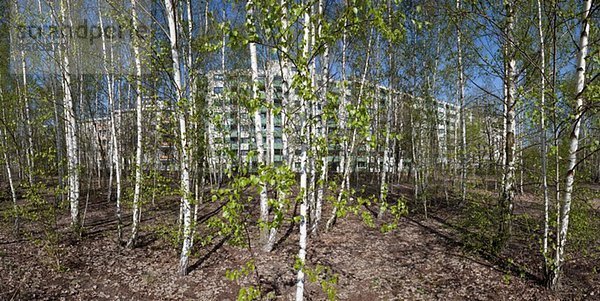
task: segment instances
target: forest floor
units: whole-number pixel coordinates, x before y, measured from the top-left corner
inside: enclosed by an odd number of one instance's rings
[[[116,243],[116,225],[114,204],[98,193],[88,204],[84,235],[76,240],[68,232],[68,217],[66,213],[58,221],[60,235],[54,236],[47,232],[30,230],[31,235],[16,239],[10,230],[12,224],[5,219],[0,228],[0,300],[235,300],[240,288],[254,285],[279,300],[292,300],[295,290],[294,258],[297,252],[297,225],[284,224],[282,238],[272,253],[265,254],[257,248],[233,246],[218,238],[198,250],[192,259],[189,276],[177,276],[178,257],[176,249],[155,230],[174,221],[178,211],[176,199],[165,199],[143,212],[143,226],[137,248],[129,250]],[[538,241],[531,241],[532,233],[540,230],[527,218],[515,219],[517,233],[500,254],[494,255],[486,251],[485,235],[469,235],[474,207],[431,202],[427,218],[421,212],[413,212],[401,219],[396,230],[384,234],[377,228],[368,227],[360,218],[352,215],[339,220],[332,231],[309,237],[307,261],[309,268],[328,267],[319,279],[337,276],[336,299],[349,300],[600,300],[600,266],[598,241],[590,249],[597,253],[583,255],[571,249],[571,259],[565,266],[565,276],[561,291],[551,293],[541,285],[541,261]],[[518,198],[515,214],[527,217],[530,210],[539,213],[540,203],[526,195]],[[235,281],[226,279],[226,271],[238,269],[253,258],[257,271]],[[305,295],[307,300],[325,300],[326,295],[318,283],[308,283]],[[207,206],[198,214],[203,218],[215,213],[214,206]],[[257,228],[251,228],[248,237],[257,237]],[[47,237],[57,237],[54,245],[46,242]],[[0,208],[10,207],[10,201],[3,200]],[[126,224],[123,235],[128,238],[130,229]],[[257,240],[251,240],[251,247],[256,246]],[[324,217],[331,211],[326,207]],[[127,215],[125,219],[128,224],[131,217]]]

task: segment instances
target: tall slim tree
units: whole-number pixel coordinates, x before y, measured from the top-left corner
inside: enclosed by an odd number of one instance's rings
[[[586,84],[586,58],[588,54],[588,48],[590,29],[590,15],[592,0],[585,0],[583,4],[582,21],[577,57],[576,82],[576,99],[573,108],[573,124],[569,139],[568,159],[567,170],[565,178],[565,186],[560,213],[560,237],[558,241],[556,252],[556,261],[552,274],[551,287],[555,289],[561,277],[561,269],[564,262],[565,248],[567,241],[567,235],[569,227],[569,222],[575,176],[575,170],[577,163],[577,154],[579,147],[579,140],[581,125],[581,121],[584,111],[584,98],[583,94]]]
[[[462,35],[460,21],[459,19],[456,29],[456,33],[458,70],[458,83],[459,105],[460,113],[459,111],[461,138],[461,152],[460,156],[461,164],[460,180],[461,190],[461,201],[464,202],[466,197],[466,182],[467,164],[466,160],[467,156],[466,141],[465,94],[465,89],[464,70],[462,52],[463,52],[462,45]],[[457,0],[456,5],[457,13],[461,16],[461,0]]]
[[[132,225],[131,235],[126,247],[132,248],[135,244],[138,232],[139,223],[141,218],[140,198],[142,175],[142,136],[143,132],[142,121],[143,117],[142,112],[142,69],[141,62],[140,43],[138,35],[140,25],[139,16],[137,12],[140,8],[138,6],[137,0],[132,0],[132,7],[133,29],[135,33],[133,37],[133,45],[135,65],[135,85],[136,109],[136,137],[135,176],[134,185]]]
[[[514,27],[515,17],[514,4],[513,0],[505,0],[504,5],[506,16],[504,38],[505,42],[506,66],[504,83],[505,85],[505,109],[504,116],[506,123],[506,129],[504,141],[504,157],[505,155],[502,195],[500,203],[501,216],[499,232],[501,244],[507,239],[511,232],[511,227],[512,213],[516,188],[515,185],[515,160],[516,106],[517,102],[516,98],[517,94],[516,83],[516,69]]]
[[[388,54],[389,74],[389,88],[386,97],[386,101],[384,109],[386,113],[383,153],[383,160],[380,172],[380,182],[379,193],[380,209],[378,214],[378,218],[382,218],[387,206],[387,202],[386,198],[388,189],[386,179],[388,170],[390,166],[389,162],[390,160],[389,156],[390,150],[390,134],[391,128],[393,107],[395,92],[393,89],[394,85],[394,80],[393,75],[395,71],[394,59],[392,51],[392,41],[389,41],[387,50]],[[387,0],[388,12],[388,26],[392,27],[392,5],[391,0]]]
[[[542,12],[542,0],[537,0],[538,22],[538,28],[540,48],[540,123],[541,145],[541,171],[542,189],[544,205],[544,218],[543,251],[544,260],[546,269],[550,266],[548,248],[549,222],[549,202],[547,178],[547,151],[546,118],[545,100],[546,88],[546,78],[545,45]]]
[[[310,133],[308,121],[309,111],[309,107],[311,99],[309,89],[312,89],[311,77],[309,73],[310,50],[311,38],[310,34],[311,14],[310,6],[303,2],[304,7],[303,22],[302,54],[299,75],[302,82],[300,94],[300,130],[301,147],[300,162],[300,192],[301,196],[299,230],[299,249],[297,257],[299,265],[296,282],[296,291],[295,300],[300,301],[304,300],[304,292],[305,278],[304,267],[306,263],[307,243],[308,202],[308,190],[310,189],[308,185],[308,152],[310,137]]]
[[[259,175],[259,181],[258,185],[260,201],[260,218],[263,223],[268,222],[269,216],[269,208],[266,183],[261,175],[263,169],[265,164],[265,154],[262,131],[261,103],[259,87],[259,76],[257,50],[256,44],[252,39],[256,32],[254,21],[254,0],[247,1],[247,24],[251,34],[249,45],[251,68],[252,91],[254,118],[254,127],[255,141],[257,152],[257,168]],[[261,239],[263,240],[264,248],[267,252],[270,249],[268,241],[269,233],[269,228],[265,226],[261,230]]]
[[[65,43],[61,43],[60,53],[62,57],[61,66],[62,77],[63,99],[65,127],[65,138],[67,153],[68,194],[70,206],[71,220],[71,226],[77,231],[80,226],[79,213],[79,185],[80,187],[79,178],[80,173],[79,168],[79,147],[77,137],[77,120],[73,102],[72,91],[73,87],[72,82],[72,72],[69,49],[69,41],[65,41]],[[68,5],[68,1],[62,0],[60,3],[60,23],[64,26],[72,26]]]
[[[190,161],[189,146],[187,134],[187,124],[185,112],[184,112],[186,105],[183,93],[185,87],[184,80],[182,76],[179,45],[179,29],[182,25],[177,22],[182,20],[178,16],[178,9],[171,0],[164,0],[165,4],[168,27],[168,36],[170,44],[171,62],[172,66],[174,91],[177,108],[177,116],[179,127],[180,156],[180,176],[181,202],[183,225],[182,249],[180,254],[179,275],[186,275],[188,271],[189,258],[192,246],[192,218],[190,186]]]
[[[320,158],[320,165],[319,178],[317,182],[318,187],[316,197],[314,217],[312,228],[312,233],[318,233],[318,229],[319,223],[322,217],[322,206],[328,170],[328,150],[327,127],[327,122],[328,114],[326,114],[325,109],[327,106],[327,96],[329,85],[329,53],[330,49],[329,44],[325,41],[323,48],[324,48],[321,63],[322,67],[320,95],[319,101],[322,109],[319,121],[318,145]],[[325,20],[325,5],[324,0],[319,0],[318,5],[318,18],[319,16],[317,35],[319,39],[323,39],[323,29]]]
[[[111,74],[111,70],[113,65],[113,54],[112,47],[107,44],[102,10],[99,5],[98,13],[98,17],[101,31],[103,64],[107,89],[109,117],[110,128],[109,141],[110,167],[108,200],[111,201],[112,193],[112,176],[114,171],[116,189],[115,187],[116,212],[117,220],[117,234],[119,242],[122,240],[122,227],[121,204],[121,173],[120,150],[118,140],[117,123],[117,119],[115,115],[116,105],[115,95],[114,91],[115,87],[114,74]]]

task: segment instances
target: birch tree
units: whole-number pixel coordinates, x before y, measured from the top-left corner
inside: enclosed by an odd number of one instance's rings
[[[26,64],[25,54],[23,50],[21,50],[21,71],[22,87],[21,94],[23,102],[25,122],[25,125],[27,140],[26,158],[28,171],[27,172],[29,184],[30,186],[34,184],[34,179],[33,175],[35,170],[34,155],[34,150],[32,124],[32,118],[30,106],[31,101],[29,96],[28,88],[29,90],[27,78],[28,76]]]
[[[139,27],[139,16],[137,12],[140,8],[138,6],[137,0],[132,0],[132,7],[133,29],[136,34],[133,35],[133,45],[135,65],[135,81],[136,113],[136,130],[137,134],[136,138],[135,175],[134,186],[132,224],[131,236],[127,244],[127,247],[131,248],[135,246],[141,214],[140,195],[142,176],[142,121],[143,117],[142,112],[142,76],[141,55],[139,46],[140,42],[138,37]]]
[[[7,119],[4,107],[2,107],[2,112],[3,124],[2,128],[0,132],[2,139],[0,146],[2,147],[3,159],[8,179],[10,190],[10,194],[12,201],[13,205],[14,219],[14,230],[17,235],[19,231],[19,216],[16,191],[14,180],[12,172],[11,163],[11,159],[8,140],[7,135]],[[2,103],[6,103],[4,88],[0,86],[0,99]],[[2,79],[0,76],[0,85],[4,85],[3,84]]]
[[[70,45],[69,40],[62,42],[60,51],[62,58],[61,75],[62,73],[63,104],[64,108],[63,112],[65,123],[65,138],[67,153],[68,197],[70,205],[71,223],[72,228],[78,231],[80,226],[79,213],[79,198],[80,194],[79,187],[79,149],[77,137],[77,120],[72,97],[72,75],[71,64],[69,56],[70,55],[68,45]],[[65,0],[60,1],[60,21],[63,26],[72,26],[70,15],[68,8],[68,2]]]
[[[320,113],[318,140],[318,153],[321,157],[320,164],[319,178],[317,182],[318,187],[316,195],[314,218],[312,228],[312,233],[318,233],[318,226],[322,216],[322,206],[328,170],[328,150],[327,127],[327,123],[329,115],[325,112],[327,105],[327,97],[329,82],[329,54],[330,48],[327,42],[325,42],[323,48],[324,48],[321,63],[322,67],[320,97],[319,101],[322,109]],[[318,27],[316,34],[320,40],[323,38],[323,32],[324,22],[326,22],[324,15],[324,0],[319,0],[318,5],[318,14],[319,18]]]
[[[504,157],[505,155],[502,195],[500,203],[501,217],[499,233],[500,237],[500,243],[504,243],[510,234],[511,230],[511,218],[514,203],[515,191],[515,137],[516,127],[515,112],[517,91],[516,88],[516,65],[514,41],[514,20],[515,16],[513,0],[505,0],[504,5],[506,15],[505,34],[505,56],[506,66],[504,83],[506,93],[505,97],[504,116],[506,123],[506,129],[504,141]]]
[[[254,0],[247,1],[247,25],[250,31],[250,41],[248,44],[250,53],[251,69],[252,93],[252,108],[253,112],[255,141],[257,153],[257,168],[259,181],[258,186],[260,201],[260,217],[261,223],[266,223],[269,218],[269,208],[266,184],[262,176],[262,171],[265,166],[265,152],[263,143],[260,93],[259,88],[259,76],[257,52],[256,44],[253,40],[256,33],[254,17]],[[265,251],[270,251],[268,240],[269,234],[269,228],[263,225],[261,228],[261,238],[263,241]]]
[[[460,22],[459,22],[456,29],[457,41],[458,81],[458,90],[460,113],[461,147],[461,171],[460,175],[461,191],[461,201],[464,202],[466,197],[466,181],[467,165],[466,158],[467,154],[466,145],[466,140],[465,101],[465,97],[464,93],[465,87],[462,52],[462,36]],[[456,6],[457,12],[461,15],[461,0],[456,0]]]
[[[109,172],[109,185],[108,200],[110,201],[112,197],[112,185],[113,171],[114,173],[116,187],[115,192],[116,205],[117,227],[117,234],[119,242],[122,240],[122,227],[121,204],[121,173],[120,150],[118,140],[117,123],[117,119],[115,115],[116,105],[114,86],[115,83],[113,74],[110,73],[113,66],[112,62],[113,54],[112,47],[109,48],[107,44],[102,10],[99,4],[98,17],[101,30],[103,64],[107,89],[110,130],[109,139],[109,154],[110,159]]]
[[[390,41],[388,45],[388,64],[390,64],[389,69],[389,88],[387,93],[385,106],[386,116],[384,137],[383,154],[383,160],[380,172],[380,184],[379,191],[380,209],[378,214],[378,218],[382,218],[387,206],[387,201],[386,199],[388,190],[386,180],[389,167],[390,166],[389,161],[390,135],[391,128],[393,107],[395,91],[393,90],[394,82],[393,74],[395,71],[394,59],[392,51],[392,41]],[[392,5],[391,0],[387,0],[388,12],[388,26],[392,28]]]
[[[590,15],[592,0],[585,0],[583,4],[582,19],[580,35],[578,46],[576,77],[576,99],[573,108],[573,124],[569,139],[568,159],[567,170],[565,177],[565,190],[563,195],[560,213],[559,234],[558,242],[556,250],[556,261],[552,271],[551,277],[550,287],[555,289],[559,282],[561,274],[561,269],[565,259],[565,248],[567,241],[567,235],[569,227],[569,222],[575,176],[575,170],[577,162],[577,154],[579,147],[579,138],[581,126],[581,120],[583,116],[584,108],[584,98],[583,94],[586,84],[586,60],[588,53],[588,48],[590,29]]]
[[[181,73],[181,65],[178,39],[179,37],[178,32],[180,27],[177,23],[178,17],[177,8],[171,0],[165,0],[166,15],[168,26],[168,38],[170,43],[171,65],[172,65],[174,93],[177,106],[177,116],[179,127],[180,156],[180,182],[183,224],[183,240],[179,266],[179,275],[186,275],[188,272],[188,266],[189,258],[192,247],[192,219],[189,170],[190,166],[190,161],[189,146],[187,134],[187,123],[184,110],[186,106],[185,100],[182,94],[184,90],[184,80]]]
[[[310,99],[308,90],[312,87],[308,66],[309,62],[311,13],[310,6],[304,8],[303,20],[302,57],[302,63],[299,69],[302,84],[300,94],[300,130],[301,147],[300,162],[300,192],[301,198],[299,222],[299,249],[297,259],[298,272],[297,272],[295,301],[300,301],[304,300],[304,292],[305,278],[304,267],[306,263],[307,241],[308,198],[308,171],[307,171],[309,132],[308,122],[307,118],[308,114],[308,107]]]
[[[538,28],[540,48],[540,122],[541,144],[541,172],[542,188],[544,207],[544,222],[543,245],[542,250],[545,262],[545,270],[550,266],[548,254],[549,217],[549,202],[547,176],[547,146],[546,123],[545,97],[546,91],[546,76],[545,47],[544,32],[542,14],[542,0],[537,0],[538,24]]]

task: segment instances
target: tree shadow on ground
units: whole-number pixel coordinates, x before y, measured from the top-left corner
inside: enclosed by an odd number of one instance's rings
[[[284,243],[291,235],[294,231],[294,229],[296,225],[295,219],[291,219],[291,220],[288,226],[284,235],[279,238],[274,245],[273,249],[275,250],[276,249]],[[295,202],[292,214],[292,216],[296,216],[297,214],[299,203]]]
[[[201,257],[193,264],[187,268],[187,272],[189,273],[195,270],[200,268],[211,256],[221,248],[225,245],[224,244],[228,241],[231,236],[229,235],[224,237],[223,237],[215,244],[213,246],[208,252]]]
[[[503,273],[508,273],[514,276],[523,278],[534,282],[539,285],[544,285],[544,279],[537,275],[527,270],[526,266],[520,264],[514,260],[509,259],[484,249],[469,249],[467,245],[460,239],[444,233],[415,219],[410,217],[406,217],[407,220],[429,232],[441,238],[447,242],[449,247],[458,247],[462,249],[468,249],[478,257],[469,256],[465,255],[465,253],[452,255],[460,257],[481,265],[486,266]],[[449,229],[460,237],[473,232],[458,225],[453,224],[439,217],[430,214],[429,217],[443,226]],[[481,258],[482,260],[478,260],[477,257]]]

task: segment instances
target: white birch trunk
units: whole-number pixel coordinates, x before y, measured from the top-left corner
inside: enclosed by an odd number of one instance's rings
[[[390,127],[392,116],[392,110],[391,108],[393,101],[391,88],[388,93],[386,107],[385,106],[386,114],[385,137],[384,143],[383,162],[382,167],[380,173],[380,192],[379,196],[380,204],[380,209],[378,213],[378,218],[382,218],[384,214],[387,207],[387,202],[386,198],[387,192],[387,184],[386,179],[388,170],[389,162],[390,133]]]
[[[179,126],[181,149],[181,154],[180,163],[182,203],[183,227],[183,239],[182,250],[180,255],[179,274],[186,275],[192,246],[192,216],[190,198],[189,153],[189,147],[187,139],[187,130],[185,114],[181,108],[178,108],[177,114]],[[171,0],[165,0],[166,13],[168,24],[171,55],[173,71],[173,78],[176,97],[176,102],[182,106],[182,95],[184,86],[181,74],[180,56],[178,45],[178,27],[176,23],[177,10]]]
[[[259,179],[261,176],[261,170],[265,163],[265,154],[263,142],[261,110],[261,106],[257,105],[254,109],[254,118],[255,140],[257,151],[257,168]],[[258,63],[256,43],[250,41],[249,45],[251,65],[252,89],[252,97],[255,102],[261,103],[259,92],[258,72]],[[258,186],[260,201],[260,218],[263,223],[268,222],[269,205],[268,204],[266,183],[262,180],[259,180]],[[255,29],[254,20],[254,2],[251,0],[247,2],[247,22],[253,33]],[[261,239],[263,243],[263,247],[266,251],[268,245],[269,227],[261,227]]]
[[[457,25],[457,46],[459,87],[459,94],[460,116],[461,138],[461,201],[464,202],[466,197],[466,175],[467,171],[466,156],[466,125],[465,114],[464,91],[465,86],[463,65],[462,60],[462,35],[460,25]],[[456,0],[456,8],[459,12],[461,9],[461,0]]]
[[[325,43],[322,61],[322,77],[321,106],[320,131],[319,135],[321,140],[319,145],[321,158],[321,168],[318,181],[318,188],[316,197],[314,217],[312,228],[312,233],[318,234],[318,226],[322,216],[322,206],[325,188],[325,183],[327,179],[328,169],[328,150],[327,127],[327,118],[325,112],[325,108],[327,105],[327,97],[329,81],[329,45]],[[321,23],[325,21],[324,14],[324,0],[319,0],[318,5],[318,14],[321,19],[318,28],[318,36],[322,38],[322,25]]]
[[[188,70],[189,82],[189,98],[188,100],[191,104],[191,110],[190,114],[192,117],[191,123],[193,133],[197,136],[199,125],[198,114],[199,110],[196,103],[197,77],[197,72],[194,63],[194,57],[192,48],[194,27],[192,8],[192,2],[189,0],[185,0],[187,20],[187,62],[186,70]],[[200,188],[198,181],[199,171],[200,167],[197,163],[193,154],[197,154],[197,150],[195,147],[190,150],[190,168],[194,177],[194,210],[192,227],[195,227],[196,214],[198,206],[198,192]],[[205,28],[205,36],[207,29],[207,25]],[[209,21],[206,19],[205,24]],[[206,5],[208,5],[208,1],[206,1]],[[192,238],[192,245],[193,243],[193,236]]]
[[[267,164],[273,167],[274,161],[274,124],[274,114],[273,110],[274,106],[274,95],[273,78],[270,74],[266,74],[265,77],[266,82],[267,104],[267,115],[266,130],[268,155],[267,158]],[[264,251],[269,252],[273,249],[276,241],[277,231],[276,227],[271,226],[267,228],[268,236],[263,247]],[[282,191],[278,190],[277,193],[278,201],[277,205],[278,209],[281,209],[285,195]],[[266,215],[268,219],[268,207]]]
[[[4,149],[3,153],[4,161],[8,179],[11,194],[11,198],[13,202],[13,207],[15,222],[14,221],[15,232],[19,233],[18,232],[19,226],[19,220],[17,200],[16,192],[15,188],[11,169],[10,164],[10,160],[8,154],[8,144],[6,141],[6,130],[4,129],[3,135]]]
[[[317,179],[316,166],[316,155],[318,151],[318,147],[315,141],[317,133],[316,124],[314,121],[315,116],[317,116],[317,103],[311,99],[311,102],[307,106],[309,113],[307,119],[309,120],[308,127],[309,147],[309,151],[312,155],[308,156],[308,171],[309,175],[308,202],[308,209],[309,213],[308,222],[309,225],[313,223],[315,218],[314,214],[316,205],[316,183]],[[310,86],[315,92],[317,90],[316,58],[310,58],[309,68],[310,82]],[[315,48],[315,33],[316,31],[314,22],[310,22],[310,38],[309,51]],[[312,2],[310,5],[312,11],[314,8]]]
[[[273,78],[271,74],[267,71],[265,75],[265,87],[267,107],[266,124],[266,139],[267,143],[266,160],[266,164],[271,165],[274,163],[274,113],[273,115],[274,101]],[[269,70],[267,65],[265,70]]]
[[[122,239],[122,228],[121,205],[121,176],[120,153],[118,145],[118,135],[115,114],[114,84],[113,76],[109,67],[108,64],[112,64],[112,48],[111,46],[110,59],[107,54],[107,46],[103,24],[102,9],[98,10],[99,21],[101,29],[103,58],[104,62],[104,68],[106,75],[108,100],[109,104],[108,105],[110,113],[110,158],[111,162],[110,167],[109,190],[108,199],[111,200],[112,192],[112,175],[114,170],[116,189],[116,205],[117,227],[117,234],[119,243]]]
[[[503,56],[503,78],[503,110],[502,121],[503,119],[502,137],[501,156],[502,175],[501,182],[501,191],[500,193],[501,197],[505,186],[506,176],[506,172],[504,171],[506,164],[506,155],[505,148],[507,133],[507,113],[508,109],[507,105],[508,101],[508,88],[506,78],[508,78],[507,71],[508,71],[507,62],[508,52],[507,43],[502,44]]]
[[[501,240],[503,241],[507,239],[511,232],[511,218],[516,188],[515,185],[515,142],[516,122],[515,117],[516,95],[516,61],[514,57],[514,37],[513,33],[514,29],[514,4],[512,0],[505,3],[505,7],[507,16],[506,33],[506,52],[507,56],[506,75],[505,81],[507,94],[506,97],[505,115],[506,125],[505,148],[504,184],[503,188],[501,201],[502,215],[500,230]]]
[[[290,155],[287,129],[287,108],[290,102],[291,88],[291,80],[290,75],[287,43],[287,39],[285,35],[289,29],[289,25],[287,19],[288,10],[287,8],[288,4],[286,0],[281,0],[282,14],[282,30],[284,34],[281,39],[281,53],[280,51],[281,61],[282,92],[281,121],[282,149],[282,164],[285,164],[290,167],[292,163],[292,156]],[[268,252],[272,251],[276,242],[277,234],[277,228],[271,226],[266,244],[263,249]],[[277,194],[278,209],[281,210],[286,197],[286,193],[278,189]],[[272,112],[270,109],[270,123],[269,130],[274,132],[274,117]],[[273,158],[274,156],[274,137],[270,144],[270,153]],[[270,163],[274,163],[274,159],[272,159]],[[272,106],[274,104],[270,102]]]
[[[301,99],[300,116],[300,120],[301,134],[300,132],[301,144],[300,185],[300,191],[301,197],[299,231],[299,248],[297,260],[299,261],[299,267],[297,276],[295,301],[303,301],[305,276],[304,269],[306,259],[307,239],[308,199],[307,190],[308,190],[307,155],[309,139],[309,134],[307,118],[308,114],[308,99]],[[307,6],[304,13],[303,32],[303,50],[302,54],[305,60],[308,62],[310,42],[310,25],[311,21],[310,14],[310,10]],[[301,66],[302,77],[304,81],[310,81],[310,74],[307,74],[308,66]],[[305,87],[313,87],[309,84],[306,84]]]
[[[70,205],[71,225],[77,232],[80,225],[79,216],[79,165],[76,117],[72,99],[71,84],[72,79],[69,52],[66,46],[62,48],[62,77],[64,114],[65,124],[65,138],[67,153],[68,189],[68,197]],[[68,25],[72,26],[70,18],[67,9],[67,1],[62,0],[60,6],[60,15],[62,24],[68,23]]]
[[[549,223],[549,200],[547,178],[547,140],[545,118],[545,104],[546,82],[545,47],[545,43],[543,31],[542,12],[542,4],[541,0],[537,0],[538,14],[538,28],[540,43],[540,120],[541,142],[542,187],[544,203],[544,223],[543,246],[543,254],[545,261],[546,270],[549,266],[548,247]]]
[[[34,174],[35,165],[34,160],[34,150],[32,128],[32,119],[30,111],[30,100],[28,96],[28,92],[27,71],[24,51],[22,49],[21,52],[22,81],[23,88],[22,93],[23,98],[25,115],[26,123],[25,122],[26,127],[27,143],[28,143],[26,152],[27,158],[27,166],[28,170],[27,173],[30,186],[33,185],[34,178],[33,174]]]
[[[136,77],[135,80],[136,102],[136,128],[137,132],[136,143],[136,151],[135,174],[134,187],[132,225],[131,235],[126,247],[132,248],[135,246],[141,214],[140,201],[140,195],[142,176],[142,92],[142,72],[140,46],[140,42],[136,35],[134,35],[133,45]],[[132,11],[134,32],[137,32],[139,25],[138,15],[136,11],[140,8],[137,7],[137,0],[132,0]]]
[[[383,160],[380,172],[380,189],[379,194],[380,208],[377,216],[380,220],[383,216],[387,207],[386,194],[387,196],[387,184],[386,180],[389,163],[390,133],[390,128],[392,121],[393,92],[393,59],[391,41],[389,41],[390,45],[388,48],[388,64],[390,64],[389,79],[389,86],[388,93],[384,110],[386,110],[386,117],[384,145]],[[388,26],[392,26],[392,18],[391,14],[392,10],[391,1],[387,0],[388,18]]]
[[[346,164],[348,152],[347,129],[348,109],[347,111],[348,102],[346,88],[346,72],[347,50],[347,25],[348,21],[345,17],[344,21],[344,25],[342,35],[342,53],[341,76],[342,94],[340,107],[339,130],[342,135],[342,143],[341,147],[343,154],[340,158],[340,162],[338,172],[345,173],[344,168]]]
[[[15,217],[14,226],[15,233],[18,234],[19,230],[19,219],[18,210],[17,197],[13,178],[10,164],[9,149],[9,145],[7,139],[7,132],[6,127],[3,127],[1,132],[2,136],[3,156],[9,184],[11,194],[11,198],[13,203],[13,209]],[[2,87],[0,87],[0,100],[1,98],[3,103],[5,101],[4,94]],[[4,108],[2,109],[2,113],[5,120],[6,120],[6,116]]]
[[[290,152],[287,128],[288,123],[287,121],[288,113],[287,109],[290,102],[291,89],[290,64],[288,57],[288,42],[287,35],[289,30],[288,13],[288,6],[289,4],[287,0],[281,0],[282,14],[282,31],[284,34],[281,41],[281,51],[282,87],[282,91],[283,95],[282,100],[281,116],[282,138],[282,154],[283,160],[288,166],[292,166],[292,155]]]
[[[561,269],[564,262],[564,256],[568,230],[571,204],[574,183],[575,169],[577,161],[577,154],[579,143],[579,137],[584,108],[583,101],[583,93],[585,86],[586,59],[588,51],[588,42],[590,30],[589,20],[592,0],[585,0],[582,21],[581,33],[579,43],[579,50],[577,56],[576,89],[577,100],[573,109],[574,113],[574,124],[569,141],[568,164],[565,180],[565,190],[560,215],[560,237],[557,248],[557,261],[553,269],[553,277],[551,286],[555,288],[560,279]]]

